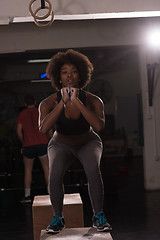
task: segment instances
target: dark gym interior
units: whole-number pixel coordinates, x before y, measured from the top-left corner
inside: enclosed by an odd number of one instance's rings
[[[104,130],[100,134],[103,141],[104,149],[101,161],[101,168],[104,184],[104,210],[108,220],[113,229],[111,233],[114,240],[158,240],[160,237],[160,230],[159,226],[160,218],[160,191],[146,191],[144,187],[143,136],[143,124],[140,106],[141,98],[140,88],[138,84],[138,80],[133,82],[136,86],[132,87],[130,82],[128,83],[134,92],[134,96],[129,96],[124,93],[125,97],[118,97],[117,91],[114,87],[114,81],[108,80],[111,73],[118,73],[126,69],[132,69],[138,75],[137,56],[137,46],[124,47],[104,48],[94,48],[77,49],[89,56],[96,70],[93,75],[93,80],[87,89],[98,95],[102,98],[106,106],[106,125]],[[23,204],[19,202],[22,197],[24,192],[23,187],[23,160],[21,152],[21,146],[16,134],[16,118],[18,113],[24,106],[24,95],[28,93],[33,93],[36,98],[38,107],[39,102],[53,92],[50,82],[45,78],[46,82],[41,83],[31,81],[40,79],[40,74],[45,72],[46,63],[42,63],[31,65],[26,62],[30,59],[49,58],[58,50],[52,50],[48,51],[35,51],[23,53],[11,54],[0,54],[0,65],[1,73],[5,81],[1,83],[0,94],[1,98],[0,103],[0,204],[0,239],[5,240],[33,240],[33,231],[32,204]],[[67,172],[64,179],[65,193],[80,193],[83,202],[84,216],[84,222],[85,226],[91,226],[92,211],[87,189],[87,181],[82,167],[77,160]],[[32,191],[32,198],[37,195],[47,195],[42,168],[38,159],[35,159],[33,172]],[[129,110],[127,103],[132,104],[132,112],[134,116],[129,112],[125,112],[125,119],[123,109]],[[113,114],[113,98],[118,106],[117,114]],[[121,79],[121,88],[125,91],[123,83],[124,79]]]

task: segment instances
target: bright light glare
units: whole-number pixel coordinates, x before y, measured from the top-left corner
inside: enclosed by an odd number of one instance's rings
[[[158,31],[159,30],[155,30],[149,33],[147,38],[149,39],[147,40],[149,45],[154,48],[156,48],[160,49],[160,30]]]

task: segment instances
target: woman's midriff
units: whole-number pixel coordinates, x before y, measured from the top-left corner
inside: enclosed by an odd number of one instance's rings
[[[93,134],[93,132],[94,131],[90,130],[88,132],[83,134],[77,135],[65,135],[61,134],[56,131],[54,132],[53,137],[54,140],[60,143],[72,146],[76,146],[81,145],[88,141],[88,140],[92,138]]]

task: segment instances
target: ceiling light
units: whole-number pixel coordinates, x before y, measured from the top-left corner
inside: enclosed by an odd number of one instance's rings
[[[55,20],[74,20],[99,19],[107,19],[124,18],[130,18],[147,17],[159,17],[160,15],[160,11],[139,11],[135,12],[117,12],[101,13],[85,14],[59,15],[55,15]],[[32,16],[29,16],[25,17],[14,17],[12,22],[14,23],[25,22],[33,22],[34,20]],[[48,17],[46,20],[47,21],[49,21]]]
[[[0,17],[0,25],[8,25],[10,22],[10,18],[8,17]]]
[[[51,82],[51,80],[47,79],[43,79],[45,80],[32,80],[29,82],[34,83],[41,83],[44,82],[42,83],[47,82]]]
[[[33,59],[26,61],[29,63],[42,63],[49,62],[51,60],[49,59]]]
[[[160,49],[160,30],[158,29],[154,29],[156,30],[153,30],[148,33],[147,40],[148,43],[151,47]]]

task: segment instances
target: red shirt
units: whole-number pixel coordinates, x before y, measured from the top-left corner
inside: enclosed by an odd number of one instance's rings
[[[24,147],[29,146],[43,144],[47,144],[48,142],[47,136],[44,134],[40,133],[38,126],[38,109],[34,107],[30,107],[32,108],[27,108],[23,110],[22,111],[18,116],[17,122],[18,124],[22,124],[23,134],[23,145]]]

